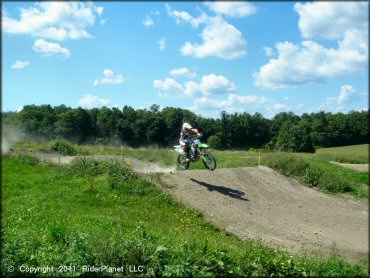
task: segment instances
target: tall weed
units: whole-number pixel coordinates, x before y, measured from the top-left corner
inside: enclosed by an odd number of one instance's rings
[[[296,176],[303,183],[311,187],[315,187],[321,190],[334,193],[355,191],[355,187],[354,182],[341,174],[337,169],[335,165],[331,165],[329,162],[312,158],[306,158],[290,153],[269,153],[264,155],[263,163],[270,167],[280,171],[283,175],[290,176]]]
[[[72,144],[72,143],[67,140],[63,138],[60,138],[50,142],[50,150],[52,151],[56,151],[63,155],[75,155],[77,154],[77,150]]]

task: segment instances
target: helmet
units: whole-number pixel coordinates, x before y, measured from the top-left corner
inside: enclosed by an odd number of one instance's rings
[[[192,126],[188,123],[183,123],[182,128],[184,130],[191,130],[192,128]]]

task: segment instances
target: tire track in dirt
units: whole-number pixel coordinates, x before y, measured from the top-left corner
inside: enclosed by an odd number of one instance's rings
[[[311,253],[321,252],[326,255],[330,253],[334,242],[340,254],[353,261],[367,258],[368,250],[368,204],[366,200],[358,201],[351,197],[333,196],[302,185],[294,179],[285,177],[265,166],[228,169],[220,169],[213,172],[203,170],[179,171],[162,175],[162,181],[171,186],[165,189],[178,200],[201,211],[205,217],[230,232],[244,239],[254,239],[261,238],[265,243],[275,247],[296,251],[304,249]]]

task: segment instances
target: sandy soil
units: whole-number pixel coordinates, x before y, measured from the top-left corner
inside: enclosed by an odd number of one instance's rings
[[[205,217],[230,232],[244,239],[262,239],[266,244],[285,249],[296,251],[304,249],[309,252],[329,254],[334,242],[340,253],[352,261],[367,258],[368,250],[368,204],[366,200],[359,201],[349,197],[335,197],[301,185],[294,179],[289,179],[264,166],[246,168],[222,169],[211,172],[205,170],[179,171],[163,175],[161,180],[170,186],[166,190],[182,202],[203,212]]]
[[[358,171],[363,172],[369,172],[369,164],[357,164],[341,163],[334,161],[330,161],[331,163],[347,168]]]

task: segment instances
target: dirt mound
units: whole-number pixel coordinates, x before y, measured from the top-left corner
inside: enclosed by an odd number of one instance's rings
[[[334,197],[299,184],[296,180],[287,178],[264,166],[254,168],[221,169],[211,172],[202,170],[180,171],[162,176],[162,181],[171,186],[166,189],[179,200],[203,212],[206,217],[228,231],[242,238],[261,239],[266,243],[276,247],[297,251],[303,248],[310,252],[321,252],[329,255],[334,243],[341,254],[351,260],[366,259],[368,252],[368,205],[366,201],[357,201],[352,198]]]

